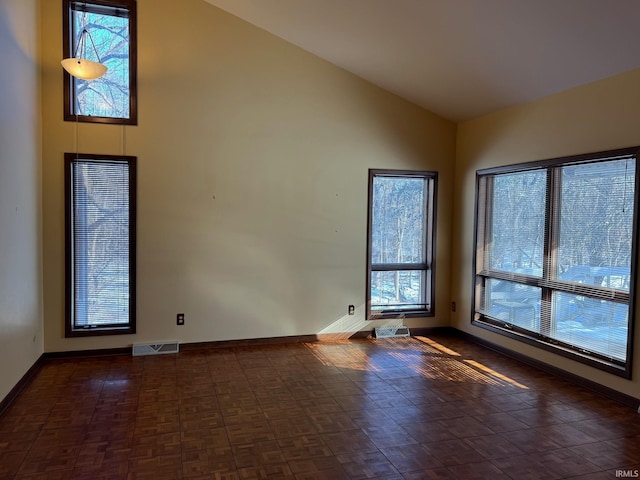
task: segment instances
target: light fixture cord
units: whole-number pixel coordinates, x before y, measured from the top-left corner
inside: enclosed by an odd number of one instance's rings
[[[98,59],[98,63],[102,63],[99,55],[95,46],[94,42],[90,33],[85,29],[83,33],[83,35],[85,31],[89,37],[90,40],[97,58]]]
[[[85,2],[82,17],[82,31],[75,50],[73,57],[78,59],[77,54],[79,49],[81,53],[81,58],[86,58],[86,39],[85,37],[88,32],[86,29],[86,4]]]
[[[75,49],[73,57],[78,59],[77,54],[80,49],[81,57],[86,59],[86,36],[88,36],[97,59],[98,59],[98,63],[102,63],[101,59],[94,42],[91,34],[86,28],[86,17],[87,13],[86,8],[86,4],[85,2],[82,17],[82,31],[79,39]]]
[[[73,58],[77,58],[77,54],[80,49],[81,45],[83,46],[82,51],[83,54],[84,52],[84,38],[86,33],[87,33],[86,29],[83,29],[83,30],[77,44],[73,54]]]
[[[76,110],[75,118],[76,116],[75,127],[75,144],[76,160],[78,160],[79,156],[79,131],[78,133],[79,127],[79,123],[78,114]]]

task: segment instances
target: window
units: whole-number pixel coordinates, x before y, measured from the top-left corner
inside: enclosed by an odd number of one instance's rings
[[[84,80],[73,77],[64,71],[64,120],[105,123],[128,124],[137,124],[136,76],[136,0],[91,0],[85,1],[63,0],[63,50],[64,58],[73,57],[83,29],[88,31],[93,42],[87,39],[86,54],[87,60],[100,61],[108,67],[107,73],[101,78],[94,80]],[[97,59],[93,44],[99,57]]]
[[[477,212],[473,323],[619,375],[630,377],[636,247],[635,243],[638,177],[636,173],[637,148],[633,148],[479,171],[477,175]]]
[[[135,333],[135,263],[136,241],[135,230],[136,194],[136,157],[116,157],[103,155],[83,156],[66,153],[65,158],[66,261],[66,337],[99,334]]]
[[[367,318],[371,319],[434,315],[434,295],[433,280],[434,276],[435,208],[437,173],[384,170],[369,170],[368,250],[367,273]]]

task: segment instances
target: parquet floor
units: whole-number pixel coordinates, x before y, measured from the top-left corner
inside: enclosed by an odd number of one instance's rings
[[[90,480],[110,479],[300,479],[382,479],[386,480],[447,479],[506,479],[521,480],[576,478],[587,480],[614,479],[640,469],[640,416],[635,411],[460,339],[434,336],[427,338],[373,340],[189,350],[174,355],[139,357],[119,356],[49,361],[0,420],[0,479]]]

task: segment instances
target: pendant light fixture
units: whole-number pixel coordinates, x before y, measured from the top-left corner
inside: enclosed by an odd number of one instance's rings
[[[84,26],[72,57],[61,61],[63,68],[71,75],[77,78],[88,80],[96,79],[101,77],[106,73],[108,69],[106,65],[102,64],[98,53],[90,33]],[[89,38],[98,62],[91,61],[86,58],[87,37]],[[83,25],[85,23],[83,17]]]

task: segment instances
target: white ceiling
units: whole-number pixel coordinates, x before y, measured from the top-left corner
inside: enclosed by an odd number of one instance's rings
[[[377,85],[444,117],[456,121],[473,118],[512,105],[519,104],[640,67],[640,0],[205,0],[210,3],[290,42]]]

